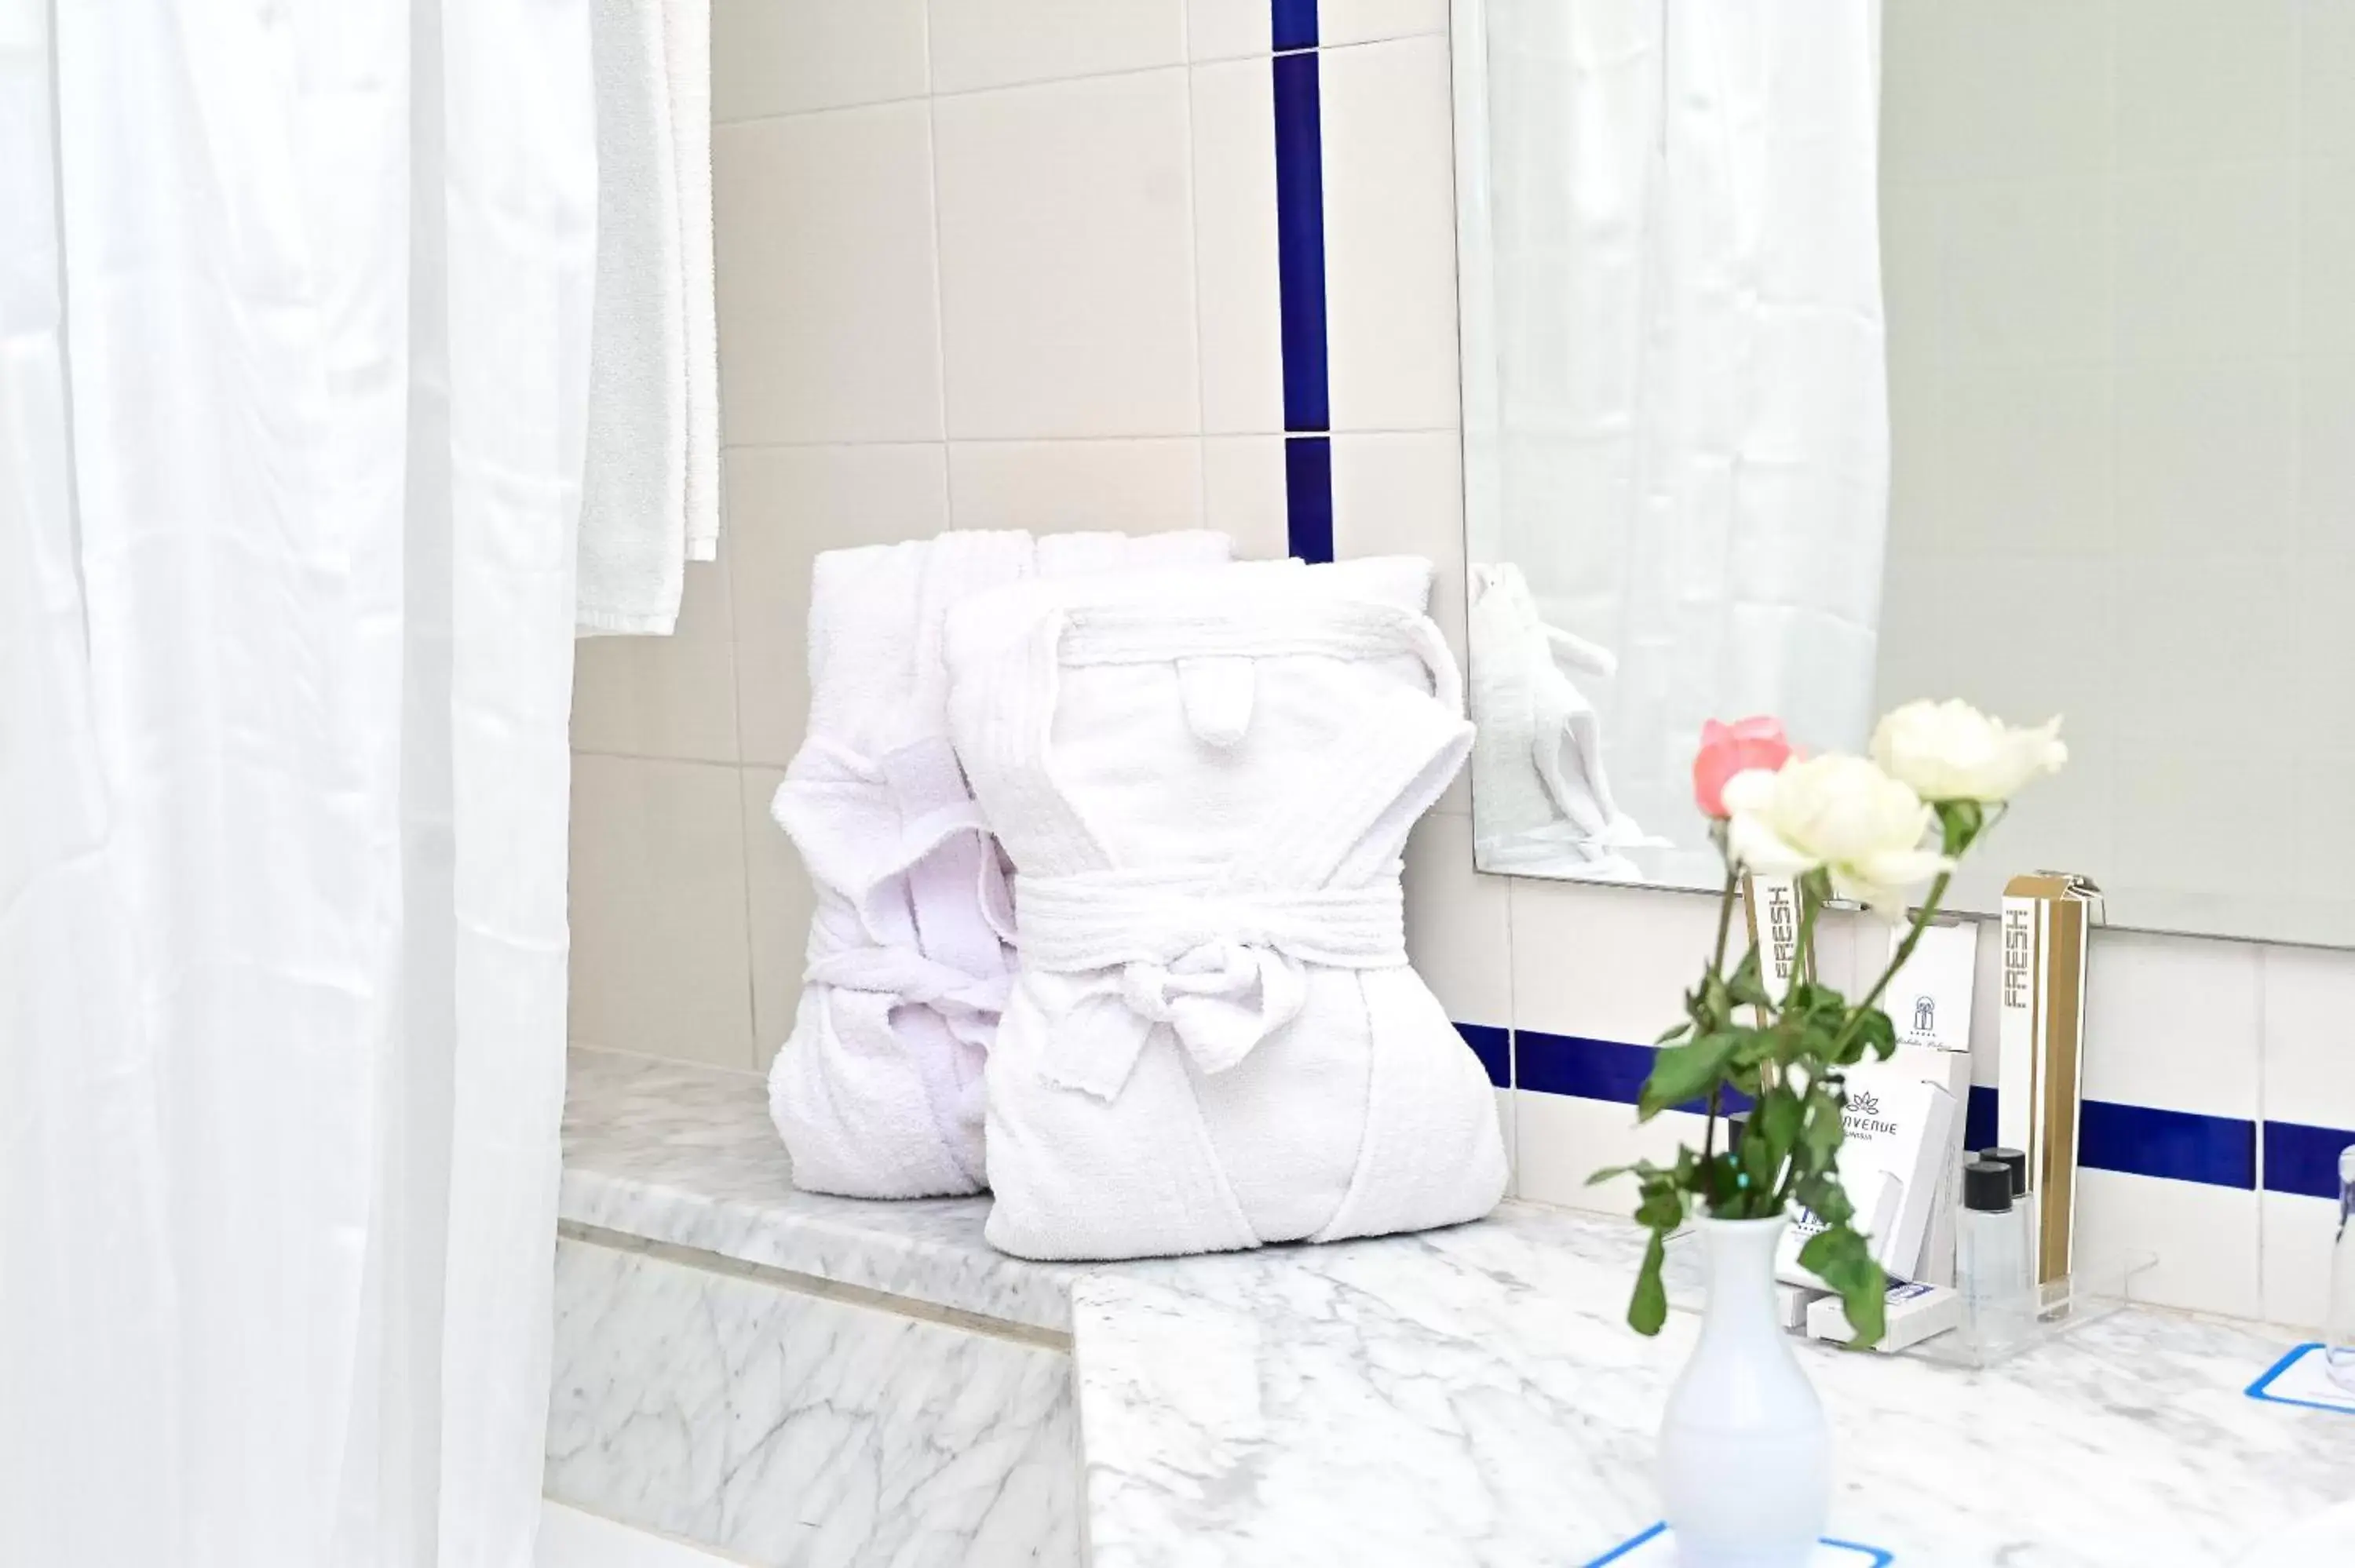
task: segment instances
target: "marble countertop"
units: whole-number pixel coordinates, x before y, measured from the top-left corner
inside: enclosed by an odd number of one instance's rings
[[[1649,1470],[1654,1427],[1698,1321],[1677,1312],[1658,1340],[1641,1340],[1622,1320],[1641,1233],[1613,1221],[1510,1202],[1485,1223],[1418,1236],[1116,1266],[1040,1266],[996,1255],[981,1237],[986,1199],[874,1204],[794,1192],[757,1077],[599,1053],[577,1053],[566,1122],[565,1220],[1072,1335],[1091,1561],[1100,1568],[1246,1568],[1258,1564],[1584,1564],[1658,1517]],[[1979,1372],[1808,1345],[1801,1352],[1831,1415],[1838,1445],[1832,1534],[1891,1550],[1901,1564],[2225,1565],[2264,1539],[2355,1494],[2355,1417],[2250,1400],[2242,1391],[2291,1345],[2286,1334],[2138,1308],[2105,1319],[2005,1367]]]

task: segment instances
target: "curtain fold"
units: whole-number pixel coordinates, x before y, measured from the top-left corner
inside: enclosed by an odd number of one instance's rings
[[[568,706],[596,188],[584,0],[59,3],[0,0],[5,291],[0,310],[0,1561],[212,1568],[529,1563],[544,1427],[563,1042]]]
[[[1889,443],[1878,224],[1879,0],[1486,0],[1487,224],[1493,239],[1494,384],[1482,384],[1481,450],[1495,452],[1475,553],[1521,566],[1545,620],[1617,656],[1617,674],[1579,680],[1600,714],[1604,765],[1620,805],[1645,830],[1697,847],[1704,828],[1689,800],[1689,769],[1704,718],[1774,712],[1811,748],[1861,747],[1870,722],[1887,512]]]

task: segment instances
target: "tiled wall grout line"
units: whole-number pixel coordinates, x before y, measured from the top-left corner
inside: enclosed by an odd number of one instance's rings
[[[1290,437],[1347,440],[1367,438],[1412,436],[1460,436],[1457,425],[1364,429],[1341,427],[1327,430],[1287,431],[1274,428],[1209,430],[1146,430],[1107,434],[915,438],[867,440],[750,441],[729,443],[726,450],[746,452],[928,448],[952,444],[971,447],[1003,447],[1045,445],[1097,445],[1164,441],[1271,440]]]
[[[1210,56],[1197,59],[1189,57],[1146,65],[1049,75],[967,88],[900,94],[850,102],[714,120],[714,128],[755,125],[925,101],[976,98],[1070,83],[1115,80],[1159,73],[1312,53],[1331,54],[1372,48],[1406,39],[1445,36],[1444,29],[1423,29],[1343,42]],[[927,15],[927,69],[929,73],[929,18]]]

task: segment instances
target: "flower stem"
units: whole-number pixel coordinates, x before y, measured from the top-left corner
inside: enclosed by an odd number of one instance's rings
[[[1721,1108],[1721,1080],[1711,1085],[1709,1094],[1702,1164],[1702,1174],[1710,1210],[1713,1213],[1719,1202],[1714,1160],[1716,1130]],[[1732,906],[1739,885],[1739,872],[1729,863],[1725,884],[1721,892],[1713,956],[1710,967],[1710,975],[1721,980],[1729,939]]]
[[[1933,883],[1922,906],[1913,917],[1911,927],[1898,948],[1866,996],[1852,1006],[1829,1053],[1836,1060],[1866,1013],[1874,1009],[1896,974],[1913,953],[1928,924],[1934,919],[1953,876],[1951,872],[1941,874]]]

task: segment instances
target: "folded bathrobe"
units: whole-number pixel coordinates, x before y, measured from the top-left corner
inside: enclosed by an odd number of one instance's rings
[[[792,1034],[771,1068],[771,1111],[793,1158],[794,1181],[805,1190],[874,1198],[964,1194],[984,1188],[981,1066],[1009,986],[1012,916],[998,847],[966,787],[946,735],[947,679],[940,645],[946,613],[965,597],[1031,578],[1142,568],[1156,574],[1224,562],[1231,547],[1218,534],[1059,535],[1035,541],[1021,532],[950,533],[930,540],[821,553],[815,561],[809,626],[811,705],[807,736],[774,797],[773,812],[804,857],[816,894],[803,990]]]
[[[1016,868],[1019,969],[986,1066],[991,1242],[1022,1257],[1071,1259],[1184,1254],[1413,1230],[1479,1217],[1502,1196],[1507,1171],[1489,1082],[1404,953],[1400,855],[1410,828],[1461,767],[1472,740],[1455,666],[1423,609],[1431,578],[1423,562],[1367,561],[1331,566],[1254,563],[1167,582],[1142,595],[1127,584],[1034,585],[968,602],[950,620],[951,728],[974,789]]]

